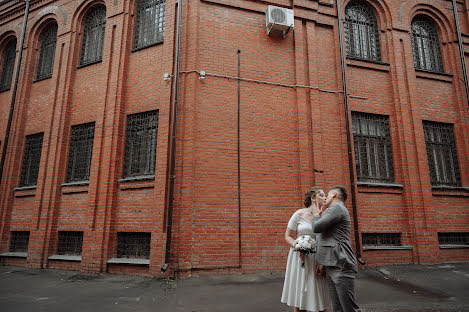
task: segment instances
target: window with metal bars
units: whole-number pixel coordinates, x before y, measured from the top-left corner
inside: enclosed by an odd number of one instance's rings
[[[401,246],[401,233],[362,233],[362,243],[363,245],[372,246]]]
[[[59,231],[58,236],[58,243],[57,254],[62,255],[81,255],[82,251],[83,239],[83,232],[79,231]]]
[[[469,245],[469,232],[440,232],[439,231],[438,236],[439,245]]]
[[[3,51],[2,64],[1,70],[0,85],[0,92],[6,91],[10,89],[14,69],[16,54],[16,39],[9,41]]]
[[[103,47],[105,30],[106,20],[106,8],[103,6],[98,6],[91,10],[85,17],[81,55],[80,66],[83,66],[101,61],[102,59]]]
[[[95,122],[79,125],[73,126],[71,131],[70,148],[66,182],[81,181],[89,180],[93,145]]]
[[[432,186],[461,186],[461,179],[456,148],[456,145],[453,128],[453,124],[438,123],[440,122],[423,121],[424,132],[430,176]]]
[[[31,186],[36,185],[38,176],[40,162],[42,149],[43,137],[43,133],[34,134],[26,136],[26,140],[23,158],[21,174],[20,183],[19,187],[27,186]]]
[[[389,124],[388,116],[379,115],[355,112],[352,112],[352,123],[354,143],[357,177],[358,182],[394,183],[394,174],[392,152]]]
[[[28,250],[29,238],[30,232],[28,231],[12,231],[11,234],[9,251],[12,252],[27,252]]]
[[[149,259],[150,253],[150,247],[151,233],[129,232],[120,232],[116,234],[118,239],[117,246],[117,258],[142,258]]]
[[[45,28],[42,32],[40,36],[40,50],[36,77],[36,81],[46,79],[52,77],[55,53],[57,38],[57,24],[53,23]]]
[[[368,3],[360,1],[355,1],[347,4],[345,11],[345,22],[344,27],[347,50],[347,56],[350,58],[355,58],[374,61],[381,61],[381,55],[378,23],[374,9]]]
[[[423,16],[417,16],[412,22],[411,26],[412,34],[412,44],[415,69],[436,72],[443,72],[443,63],[440,48],[440,43],[437,30],[432,21]]]
[[[162,42],[164,37],[165,4],[165,0],[138,0],[136,11],[137,9],[135,28],[134,49],[139,49]]]
[[[127,118],[127,128],[124,161],[124,177],[129,177],[147,175],[153,175],[155,172],[156,148],[157,142],[158,118],[158,110],[130,115]]]

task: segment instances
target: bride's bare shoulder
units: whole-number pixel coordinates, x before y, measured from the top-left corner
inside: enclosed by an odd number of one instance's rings
[[[297,210],[297,214],[302,217],[304,217],[306,212],[306,208],[302,208]]]

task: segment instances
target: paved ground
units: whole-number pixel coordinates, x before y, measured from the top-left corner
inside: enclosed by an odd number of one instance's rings
[[[172,280],[123,275],[103,274],[90,275],[71,271],[29,269],[6,266],[0,266],[0,311],[5,312],[59,311],[64,312],[113,311],[119,312],[128,311],[188,311],[192,312],[213,311],[241,312],[258,311],[291,311],[290,308],[280,302],[283,280],[282,273],[217,276]],[[432,266],[414,265],[394,266],[362,269],[357,276],[357,295],[362,311],[409,311],[469,311],[469,263],[434,265]]]

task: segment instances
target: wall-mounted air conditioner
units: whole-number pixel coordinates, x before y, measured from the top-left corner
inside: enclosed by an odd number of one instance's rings
[[[271,31],[276,31],[281,32],[284,38],[288,32],[294,28],[294,15],[292,9],[283,8],[274,6],[268,6],[266,12],[266,22],[267,34],[271,34]]]

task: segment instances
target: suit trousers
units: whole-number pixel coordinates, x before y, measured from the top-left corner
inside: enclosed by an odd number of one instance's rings
[[[326,266],[326,277],[329,289],[330,297],[334,312],[359,312],[361,311],[356,303],[355,298],[355,277],[356,273],[353,271],[335,267]]]

